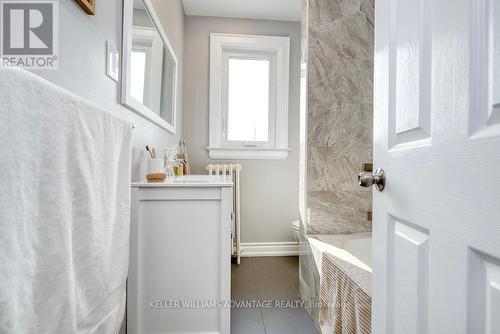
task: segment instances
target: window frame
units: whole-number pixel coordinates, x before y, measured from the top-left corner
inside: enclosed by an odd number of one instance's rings
[[[288,142],[289,76],[290,37],[227,34],[211,33],[210,38],[210,120],[209,130],[210,134],[208,151],[211,159],[287,159],[289,150]],[[228,63],[230,58],[266,60],[270,60],[270,68],[269,131],[269,142],[255,142],[227,141],[228,113]]]

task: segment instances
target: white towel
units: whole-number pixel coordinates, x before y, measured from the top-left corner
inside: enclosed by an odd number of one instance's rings
[[[75,333],[116,333],[123,317],[125,298],[125,282],[128,269],[130,161],[131,125],[126,122],[75,95],[23,70],[2,69],[0,75],[0,333],[70,334]]]

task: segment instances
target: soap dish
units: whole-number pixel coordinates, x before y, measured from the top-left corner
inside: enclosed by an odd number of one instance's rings
[[[166,174],[164,173],[151,173],[146,175],[147,180],[151,183],[156,182],[164,182],[166,178]]]

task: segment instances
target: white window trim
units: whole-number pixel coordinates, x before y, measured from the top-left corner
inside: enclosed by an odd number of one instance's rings
[[[210,158],[215,159],[287,159],[289,150],[288,145],[288,127],[289,93],[290,37],[251,35],[219,34],[214,32],[210,37],[210,100],[209,145],[208,149]],[[223,109],[224,57],[225,52],[233,52],[238,51],[243,53],[254,52],[261,52],[272,53],[276,55],[276,69],[277,73],[276,82],[277,86],[276,95],[276,113],[275,117],[274,146],[270,147],[237,146],[233,147],[228,146],[223,137],[224,115]]]

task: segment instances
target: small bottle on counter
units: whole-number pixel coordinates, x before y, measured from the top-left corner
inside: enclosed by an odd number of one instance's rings
[[[173,162],[172,167],[175,176],[180,176],[184,175],[184,166],[182,162],[179,160],[177,159]]]

